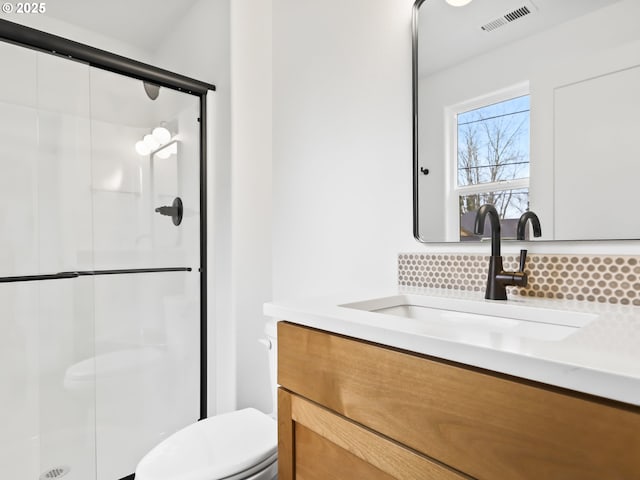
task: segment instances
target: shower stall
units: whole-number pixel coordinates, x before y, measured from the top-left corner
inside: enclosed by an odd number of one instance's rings
[[[130,477],[141,457],[169,434],[206,416],[206,231],[205,146],[206,96],[213,86],[41,32],[0,20],[0,58],[4,67],[0,79],[0,479],[116,480]]]

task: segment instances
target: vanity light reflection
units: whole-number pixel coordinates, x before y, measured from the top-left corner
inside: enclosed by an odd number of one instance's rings
[[[172,136],[170,131],[164,126],[159,126],[154,128],[150,134],[144,135],[143,139],[135,143],[135,149],[138,154],[142,156],[147,156],[153,152],[158,151],[170,141]],[[159,157],[162,158],[167,158],[172,153],[168,153],[166,157]]]
[[[447,3],[452,6],[457,7],[459,7],[464,6],[468,4],[473,0],[446,0],[446,4]]]

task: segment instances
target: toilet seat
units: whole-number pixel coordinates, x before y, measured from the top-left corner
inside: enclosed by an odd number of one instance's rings
[[[138,464],[135,475],[136,480],[236,480],[247,479],[259,472],[270,467],[277,460],[277,426],[274,419],[253,408],[248,408],[208,418],[188,426],[170,436],[148,453]]]

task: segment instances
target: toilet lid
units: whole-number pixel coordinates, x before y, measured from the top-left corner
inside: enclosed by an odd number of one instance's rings
[[[249,408],[208,418],[187,427],[171,435],[152,450],[139,462],[135,474],[137,480],[216,480],[231,476],[248,469],[274,456],[277,452],[277,424],[272,418],[253,408]]]

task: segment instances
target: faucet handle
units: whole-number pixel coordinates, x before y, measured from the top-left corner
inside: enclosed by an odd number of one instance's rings
[[[519,272],[524,272],[527,255],[527,251],[526,249],[522,249],[520,250],[519,267]]]

